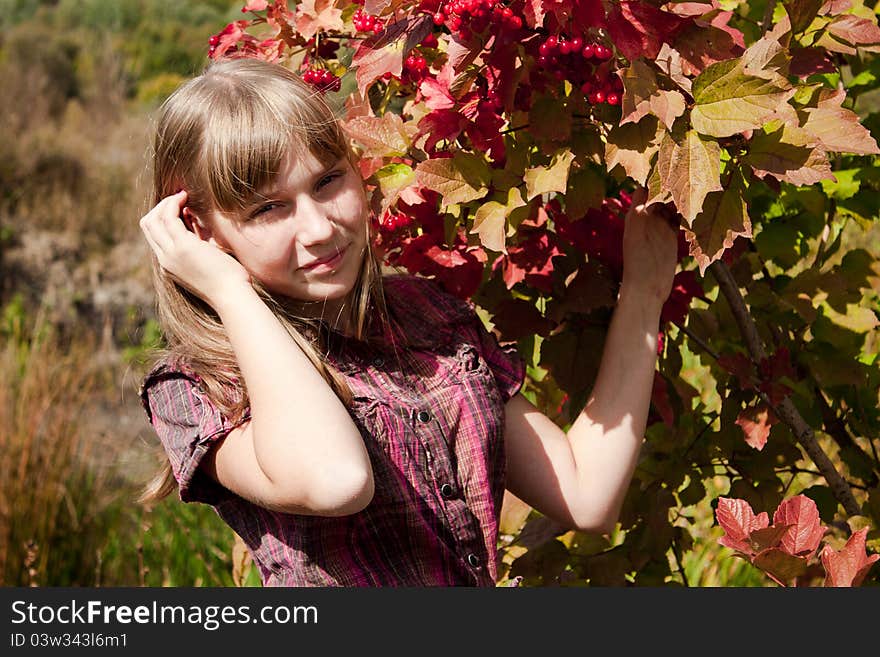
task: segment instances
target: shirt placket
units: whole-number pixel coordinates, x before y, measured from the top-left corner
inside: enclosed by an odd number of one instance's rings
[[[485,579],[489,575],[485,556],[481,556],[485,551],[481,529],[478,521],[467,505],[456,471],[452,466],[452,458],[440,419],[430,407],[412,408],[411,414],[413,429],[419,437],[426,451],[428,465],[429,481],[444,513],[447,525],[458,544],[458,554],[477,582]]]

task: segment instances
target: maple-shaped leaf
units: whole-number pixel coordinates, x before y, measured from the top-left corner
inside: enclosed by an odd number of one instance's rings
[[[415,128],[410,124],[405,124],[399,115],[391,112],[387,112],[380,117],[359,117],[343,122],[343,128],[349,136],[363,146],[364,150],[363,155],[367,157],[385,157],[402,156],[406,154],[411,144],[411,138]]]
[[[761,127],[767,118],[774,113],[779,105],[785,102],[796,92],[781,76],[773,81],[745,73],[742,59],[734,59],[711,65],[694,80],[692,91],[695,103],[691,115],[691,125],[699,133],[716,137],[726,137],[741,132]]]
[[[665,90],[658,87],[656,76],[652,68],[642,60],[636,60],[620,74],[624,85],[624,94],[621,101],[622,117],[619,123],[623,124],[639,121],[648,114],[653,114],[670,130],[675,120],[685,112],[685,100],[683,95],[675,90]]]
[[[692,20],[660,9],[646,2],[624,1],[611,3],[606,18],[607,30],[616,47],[625,57],[631,61],[640,57],[653,60],[660,51],[662,43],[673,43],[677,34],[689,24]]]
[[[386,209],[394,204],[401,195],[404,190],[412,186],[416,181],[415,173],[409,165],[401,163],[392,163],[382,167],[376,171],[374,175],[378,183],[382,196],[382,210]]]
[[[859,118],[854,112],[840,106],[845,98],[845,91],[841,90],[827,95],[823,94],[816,107],[803,109],[808,118],[803,125],[803,130],[827,151],[869,155],[880,154],[877,143],[868,130],[860,124]]]
[[[423,79],[419,85],[419,90],[429,109],[436,110],[440,110],[453,108],[456,102],[450,90],[450,85],[453,79],[453,70],[450,63],[446,62],[436,76],[429,76]]]
[[[752,560],[752,564],[763,571],[781,586],[788,586],[796,578],[807,572],[808,563],[806,558],[792,555],[782,549],[772,548],[755,555]]]
[[[490,176],[487,164],[481,157],[470,153],[458,152],[453,158],[432,158],[419,163],[416,168],[416,178],[419,184],[442,195],[441,207],[458,203],[465,203],[484,197],[488,189]]]
[[[821,553],[821,560],[826,572],[824,587],[852,587],[859,586],[875,562],[880,559],[880,555],[876,554],[868,556],[866,552],[866,536],[869,528],[864,527],[851,535],[846,544],[840,551],[835,551],[830,546],[826,546]]]
[[[748,407],[740,411],[735,423],[742,428],[745,438],[745,442],[756,450],[761,451],[766,444],[772,425],[778,423],[778,421],[770,408],[764,402],[752,407]]]
[[[660,176],[662,188],[671,193],[677,209],[687,222],[689,227],[702,209],[705,198],[708,193],[722,190],[720,178],[720,147],[716,141],[703,139],[695,130],[689,130],[682,136],[675,139],[671,133],[666,133],[660,147],[656,167]]]
[[[683,61],[680,53],[669,45],[664,43],[654,63],[662,71],[683,90],[689,94],[692,92],[692,80],[685,75]]]
[[[784,123],[778,126],[771,124],[761,131],[755,134],[749,144],[749,153],[744,160],[761,179],[771,176],[778,180],[799,186],[812,184],[824,180],[836,180],[827,157],[822,150],[812,147],[812,137],[806,130]]]
[[[511,212],[517,208],[526,205],[522,199],[520,191],[517,187],[511,187],[508,194],[508,202],[504,204],[494,201],[490,201],[480,206],[475,213],[473,225],[470,232],[478,234],[483,246],[494,251],[507,253],[506,245],[507,219]]]
[[[526,200],[530,200],[536,196],[551,192],[557,192],[564,193],[567,189],[570,166],[575,156],[570,149],[566,148],[555,153],[551,162],[547,167],[540,166],[527,169],[524,176],[527,191]]]
[[[544,336],[548,335],[555,325],[553,321],[543,316],[533,303],[522,299],[506,299],[499,304],[495,310],[492,319],[494,326],[501,334],[502,341],[514,341],[524,337],[538,335]]]
[[[404,56],[418,44],[433,30],[433,20],[429,14],[421,13],[410,17],[404,16],[387,25],[381,34],[367,38],[360,43],[352,59],[352,66],[356,68],[356,77],[359,93],[366,98],[367,86],[387,72],[399,77],[402,73]]]
[[[727,26],[718,27],[698,21],[682,31],[675,41],[676,50],[680,53],[683,73],[687,75],[697,75],[706,69],[709,65],[736,57],[743,52],[742,42],[742,33]]]
[[[876,44],[880,44],[880,28],[877,24],[876,19],[872,20],[851,14],[845,14],[835,17],[825,28],[828,33],[848,44],[855,46],[860,46]]]
[[[689,246],[689,254],[697,262],[701,275],[705,275],[707,269],[711,263],[721,258],[726,250],[732,247],[737,237],[752,238],[752,227],[744,197],[744,192],[740,176],[736,174],[723,191],[713,191],[707,195],[701,211],[695,218],[690,228],[684,228],[684,234]]]
[[[767,512],[762,512],[756,516],[750,504],[742,499],[719,497],[715,514],[717,521],[726,534],[717,540],[720,544],[748,555],[752,553],[751,546],[748,541],[749,536],[753,531],[767,528],[769,524],[769,518]]]
[[[616,126],[608,133],[605,146],[605,163],[608,171],[613,170],[615,166],[620,165],[628,175],[640,184],[644,185],[651,170],[651,162],[654,155],[659,149],[660,140],[666,133],[655,116],[646,116],[636,123],[630,123]]]
[[[749,543],[755,554],[771,548],[778,548],[782,537],[790,527],[789,525],[771,525],[769,527],[752,531],[749,535]]]
[[[773,524],[788,524],[793,526],[785,533],[780,542],[780,548],[791,555],[808,557],[814,553],[826,531],[825,527],[821,525],[818,509],[814,501],[808,497],[801,494],[787,499],[780,503],[774,514],[773,519]]]
[[[343,11],[335,6],[335,0],[302,0],[296,5],[295,24],[297,31],[304,39],[311,39],[319,30],[332,31],[344,30],[344,22],[341,17]]]

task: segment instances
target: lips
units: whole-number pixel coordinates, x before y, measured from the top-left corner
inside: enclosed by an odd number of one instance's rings
[[[331,268],[339,264],[347,251],[348,245],[342,249],[327,256],[320,258],[314,260],[308,264],[299,268],[303,270],[310,271],[318,269]]]

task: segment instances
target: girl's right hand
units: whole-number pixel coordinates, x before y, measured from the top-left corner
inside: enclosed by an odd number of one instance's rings
[[[140,226],[161,267],[170,274],[172,278],[213,306],[219,295],[229,291],[229,285],[250,284],[250,276],[244,267],[234,258],[215,244],[201,239],[185,227],[182,216],[187,197],[186,190],[163,199],[140,220]]]

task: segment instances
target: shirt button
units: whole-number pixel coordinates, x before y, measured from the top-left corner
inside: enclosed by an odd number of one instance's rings
[[[421,422],[425,423],[429,421],[431,418],[430,412],[422,410],[417,415],[417,419]]]
[[[448,483],[444,483],[440,488],[441,495],[445,498],[449,499],[449,498],[453,497],[455,493],[455,489],[452,485]]]
[[[479,557],[473,553],[469,553],[466,558],[468,562],[472,567],[477,568],[481,565]]]

